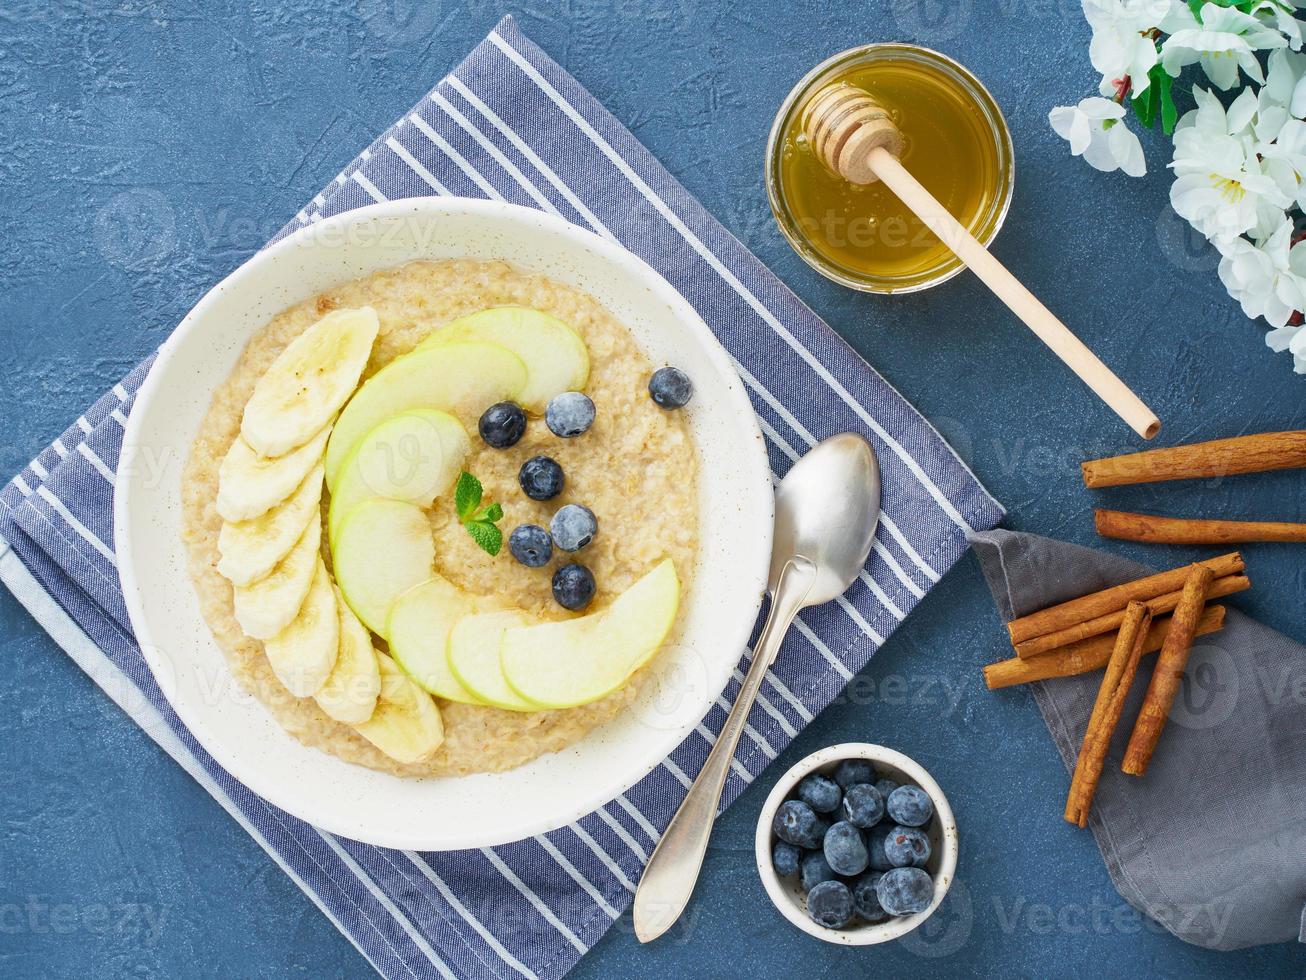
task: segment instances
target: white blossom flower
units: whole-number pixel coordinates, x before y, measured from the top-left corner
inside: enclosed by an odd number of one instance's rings
[[[1254,52],[1286,47],[1289,42],[1280,31],[1241,11],[1207,2],[1202,6],[1199,20],[1185,4],[1175,4],[1166,20],[1166,27],[1172,35],[1162,44],[1161,57],[1164,70],[1173,77],[1178,76],[1185,66],[1198,62],[1213,84],[1222,90],[1228,90],[1238,82],[1239,69],[1260,84],[1265,79]]]
[[[1171,0],[1082,0],[1083,12],[1094,33],[1090,45],[1090,60],[1103,77],[1100,90],[1103,95],[1110,94],[1116,87],[1117,81],[1127,77],[1131,79],[1133,92],[1140,95],[1149,85],[1148,71],[1160,60],[1157,45],[1150,33],[1170,11]]]
[[[1230,240],[1250,231],[1269,238],[1292,199],[1267,172],[1258,154],[1254,135],[1246,128],[1253,113],[1237,100],[1228,115],[1215,95],[1195,85],[1192,93],[1199,107],[1182,117],[1174,135],[1175,155],[1170,166],[1177,176],[1170,193],[1171,207],[1208,238],[1217,243]]]
[[[1092,97],[1081,100],[1077,106],[1055,107],[1049,114],[1049,122],[1056,133],[1069,141],[1072,155],[1081,156],[1096,169],[1107,172],[1120,169],[1130,176],[1143,176],[1147,171],[1140,142],[1123,121],[1124,111],[1122,106],[1106,98]]]
[[[1252,319],[1262,316],[1275,328],[1284,327],[1295,312],[1306,309],[1306,243],[1292,244],[1294,224],[1285,214],[1271,236],[1265,241],[1254,243],[1242,237],[1218,244],[1222,257],[1219,266],[1219,274],[1230,295],[1240,303],[1245,314]]]
[[[1272,178],[1290,201],[1306,205],[1306,123],[1292,116],[1288,106],[1298,81],[1306,69],[1306,56],[1284,49],[1275,50],[1269,57],[1266,83],[1258,89],[1247,85],[1227,108],[1225,126],[1227,132],[1245,141],[1250,134],[1263,172]],[[1277,220],[1277,213],[1270,216]]]
[[[1301,50],[1303,42],[1301,23],[1295,16],[1298,5],[1296,0],[1260,0],[1250,8],[1249,13],[1268,25],[1272,23],[1274,27],[1286,36],[1290,47],[1294,50]]]
[[[1285,326],[1269,331],[1266,336],[1266,343],[1274,352],[1281,353],[1287,351],[1293,354],[1294,360],[1294,373],[1306,375],[1306,329],[1301,325]]]

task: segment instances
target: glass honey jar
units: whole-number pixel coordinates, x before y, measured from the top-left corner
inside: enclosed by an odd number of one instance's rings
[[[887,110],[905,138],[901,163],[986,247],[1000,229],[1010,204],[1014,183],[1014,156],[1009,130],[993,97],[967,69],[939,52],[908,44],[884,43],[861,46],[836,54],[809,72],[786,97],[771,128],[766,159],[766,180],[771,209],[783,234],[799,255],[819,272],[838,283],[867,292],[898,293],[918,291],[948,280],[964,266],[883,183],[855,185],[829,170],[809,147],[804,131],[804,112],[810,99],[827,86],[840,83],[862,89]]]

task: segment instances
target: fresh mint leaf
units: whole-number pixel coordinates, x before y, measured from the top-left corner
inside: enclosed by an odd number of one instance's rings
[[[460,521],[479,547],[492,556],[496,556],[502,547],[503,535],[495,523],[503,517],[503,507],[497,502],[482,508],[480,506],[484,493],[484,488],[480,481],[469,472],[463,471],[457,481],[454,494],[456,510]]]
[[[483,495],[483,487],[480,481],[467,471],[463,471],[458,478],[455,490],[455,507],[460,520],[465,522],[472,519]]]
[[[466,529],[478,545],[491,556],[497,556],[502,546],[503,537],[500,529],[493,523],[474,521],[465,524]]]

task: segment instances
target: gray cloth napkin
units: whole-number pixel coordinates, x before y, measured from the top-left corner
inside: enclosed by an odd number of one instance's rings
[[[1145,777],[1123,775],[1119,764],[1156,658],[1144,658],[1114,738],[1088,821],[1116,889],[1129,903],[1187,942],[1221,951],[1300,938],[1306,939],[1306,647],[1230,608],[1222,631],[1196,639],[1182,689]],[[1142,565],[1090,549],[1029,534],[998,530],[973,535],[970,540],[1002,616],[1006,620],[1149,573]],[[1072,770],[1102,676],[1100,672],[1034,683],[1034,697],[1067,767]]]

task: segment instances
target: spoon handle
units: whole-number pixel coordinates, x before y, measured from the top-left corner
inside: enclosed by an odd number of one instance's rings
[[[703,767],[655,849],[642,876],[632,904],[634,928],[637,938],[645,944],[661,935],[678,920],[690,898],[699,875],[722,792],[738,742],[767,669],[773,662],[783,639],[816,578],[816,566],[805,557],[795,556],[784,566],[774,591],[770,611],[736,701]]]

